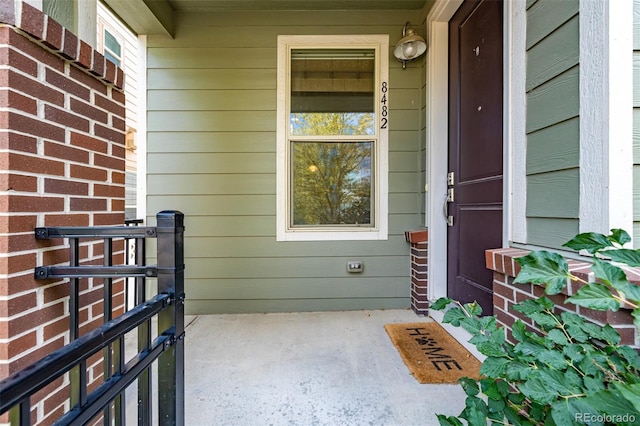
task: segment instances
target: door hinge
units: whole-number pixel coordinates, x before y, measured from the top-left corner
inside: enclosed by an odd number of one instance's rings
[[[454,202],[454,188],[449,188],[447,191],[447,202]]]
[[[447,175],[447,185],[449,185],[450,186],[455,184],[455,172],[449,172]]]
[[[452,215],[448,215],[447,218],[447,226],[452,227],[454,224],[454,217]]]

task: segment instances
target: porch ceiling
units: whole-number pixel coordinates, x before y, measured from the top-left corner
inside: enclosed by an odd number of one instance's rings
[[[428,0],[168,0],[174,10],[183,11],[210,11],[233,10],[418,10],[425,6]]]
[[[168,35],[173,36],[174,31],[173,16],[176,12],[235,11],[308,10],[419,10],[424,9],[425,11],[431,7],[435,0],[101,0],[138,35]]]

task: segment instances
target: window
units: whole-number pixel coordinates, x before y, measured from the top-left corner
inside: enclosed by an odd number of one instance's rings
[[[117,38],[111,33],[106,29],[104,31],[104,46],[103,53],[106,59],[108,59],[119,67],[121,66],[122,58],[121,44]]]
[[[389,118],[388,113],[388,35],[370,35],[366,36],[282,36],[278,37],[277,218],[277,241],[387,239],[387,146]]]

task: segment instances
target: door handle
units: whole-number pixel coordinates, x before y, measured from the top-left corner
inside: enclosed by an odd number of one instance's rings
[[[452,215],[448,215],[448,203],[453,201],[454,200],[450,200],[450,197],[448,193],[444,200],[443,209],[443,213],[446,220],[448,227],[452,227],[454,222],[454,218]]]
[[[446,220],[447,218],[448,220],[448,203],[449,201],[448,196],[445,196],[445,199],[443,205],[443,214]]]

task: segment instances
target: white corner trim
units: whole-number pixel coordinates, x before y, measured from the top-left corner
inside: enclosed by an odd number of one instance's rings
[[[505,97],[504,120],[505,124],[504,133],[505,140],[504,149],[505,192],[503,213],[506,218],[505,232],[503,236],[505,248],[510,242],[525,243],[527,238],[526,203],[527,199],[526,170],[526,56],[526,3],[521,1],[505,2],[505,55],[504,59],[505,71],[504,93]]]
[[[580,32],[580,232],[597,232],[606,233],[613,228],[623,228],[630,232],[633,224],[633,198],[632,194],[633,176],[632,140],[633,76],[632,69],[633,11],[632,0],[606,1],[580,0],[579,18]]]
[[[140,35],[138,38],[137,55],[137,76],[138,80],[137,87],[137,95],[139,116],[137,132],[137,174],[136,179],[137,193],[136,198],[137,217],[147,220],[147,176],[148,162],[147,155],[148,151],[147,144],[147,74],[147,35]]]

